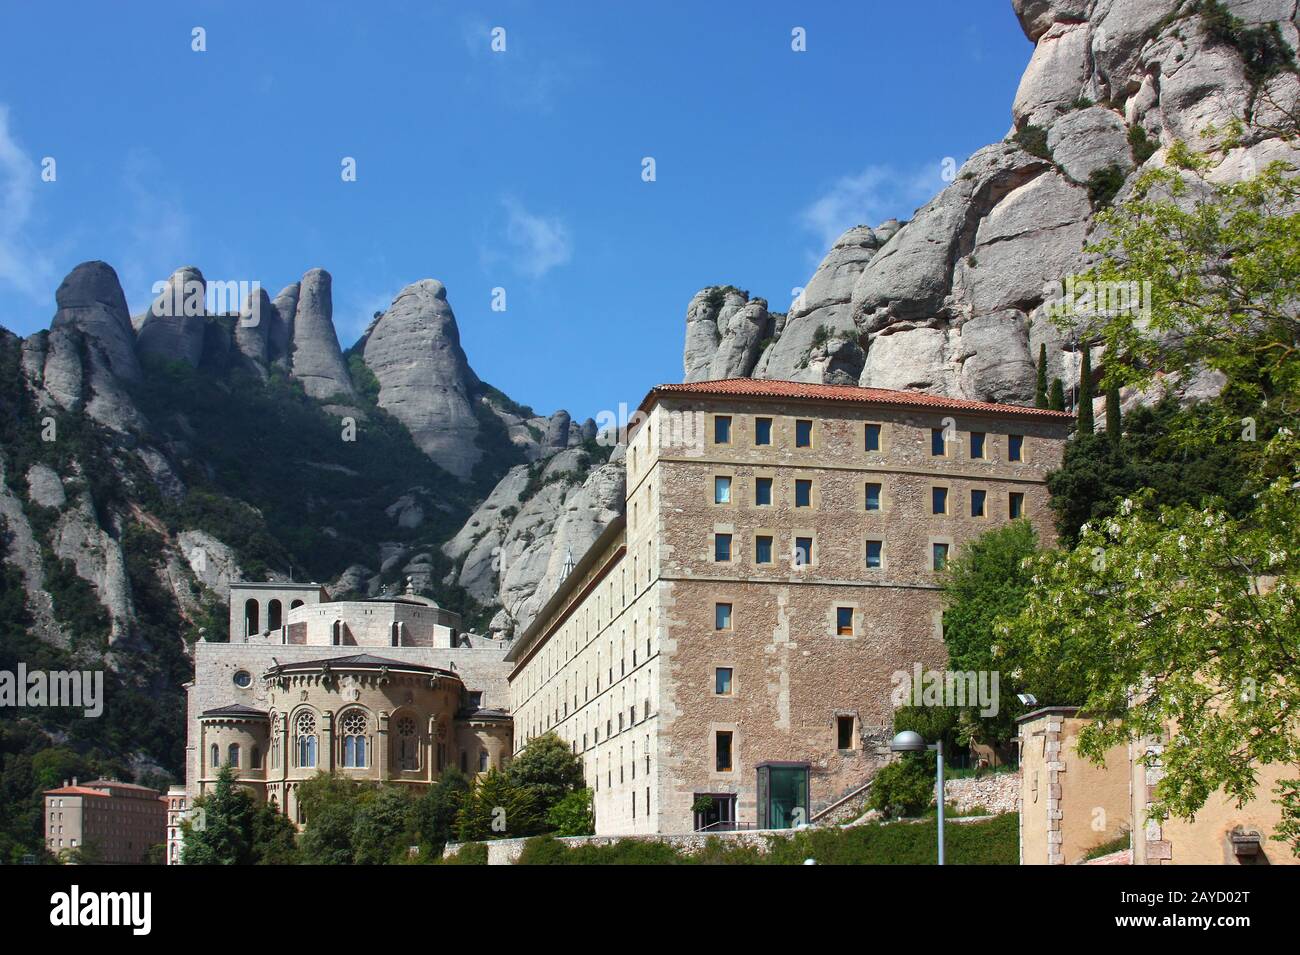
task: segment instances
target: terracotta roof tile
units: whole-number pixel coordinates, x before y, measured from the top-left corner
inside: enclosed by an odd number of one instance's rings
[[[1000,416],[1027,417],[1064,421],[1073,420],[1073,413],[1031,407],[983,402],[935,395],[922,392],[749,378],[726,379],[676,384],[662,384],[650,390],[640,408],[645,411],[657,397],[688,396],[810,400],[870,404],[919,409],[949,410]]]
[[[72,795],[95,796],[108,798],[112,795],[105,791],[84,786],[67,786],[60,788],[44,791],[44,795]]]

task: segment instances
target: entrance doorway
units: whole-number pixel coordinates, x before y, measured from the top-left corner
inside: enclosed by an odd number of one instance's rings
[[[698,832],[702,831],[715,832],[736,830],[736,794],[701,794],[697,793],[694,798],[694,829]]]

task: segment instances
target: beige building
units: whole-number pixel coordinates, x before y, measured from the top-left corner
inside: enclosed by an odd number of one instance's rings
[[[870,777],[886,756],[898,676],[945,665],[937,570],[983,531],[1022,516],[1049,541],[1052,535],[1045,475],[1058,465],[1072,417],[1063,413],[856,387],[740,379],[656,387],[642,403],[628,444],[626,518],[608,527],[508,653],[515,750],[540,733],[555,731],[581,756],[594,791],[598,834],[796,825]]]
[[[76,851],[92,862],[108,864],[143,864],[151,847],[165,843],[166,835],[166,804],[156,790],[115,780],[97,779],[83,784],[74,779],[62,787],[46,791],[44,795],[46,847],[55,856],[70,856]]]
[[[1120,861],[1140,865],[1226,865],[1295,864],[1299,861],[1286,844],[1272,839],[1281,820],[1281,809],[1272,799],[1277,782],[1297,775],[1295,766],[1273,765],[1257,767],[1257,797],[1240,806],[1221,791],[1212,794],[1193,819],[1168,818],[1162,822],[1150,818],[1148,810],[1161,775],[1159,742],[1111,747],[1100,766],[1080,756],[1075,747],[1079,730],[1090,722],[1073,707],[1047,707],[1020,718],[1021,772],[1021,860],[1023,864],[1070,864],[1082,861],[1089,850],[1127,834],[1128,856]],[[1149,765],[1141,761],[1148,753],[1156,758]]]
[[[199,642],[195,648],[195,678],[188,688],[187,785],[175,808],[177,817],[212,787],[222,766],[234,766],[238,781],[300,823],[304,821],[297,800],[297,785],[324,770],[355,779],[427,786],[452,765],[471,775],[507,764],[511,751],[511,723],[507,707],[506,642],[461,632],[459,616],[412,592],[354,601],[332,601],[318,584],[232,583],[229,642]],[[171,844],[179,852],[179,836]]]

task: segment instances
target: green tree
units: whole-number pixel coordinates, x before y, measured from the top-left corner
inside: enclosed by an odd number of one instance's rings
[[[936,786],[936,758],[934,753],[904,753],[896,760],[880,768],[873,777],[867,801],[868,808],[880,812],[887,818],[914,817],[923,814],[934,797]]]
[[[532,738],[510,764],[506,773],[510,784],[531,792],[537,813],[543,816],[557,803],[571,792],[584,786],[583,767],[581,761],[572,751],[569,745],[552,731]]]
[[[1106,388],[1106,418],[1105,427],[1106,435],[1114,442],[1118,442],[1122,436],[1122,422],[1120,389],[1116,384]]]
[[[1089,435],[1094,433],[1095,427],[1093,408],[1093,391],[1091,365],[1090,346],[1086,342],[1081,345],[1080,374],[1078,385],[1077,426],[1078,434]]]
[[[470,789],[469,780],[456,769],[445,770],[433,785],[429,787],[415,808],[415,822],[420,844],[426,857],[437,857],[445,845],[455,837],[455,819],[463,799]]]
[[[385,785],[363,800],[355,816],[351,840],[353,864],[372,865],[398,862],[408,856],[410,847],[416,844],[415,823],[416,800],[405,787]]]
[[[537,812],[534,794],[529,788],[512,784],[506,774],[492,768],[477,778],[469,792],[465,795],[456,816],[456,828],[459,841],[465,842],[532,835],[540,831],[541,818]]]
[[[1065,411],[1065,402],[1064,387],[1061,379],[1053,377],[1048,402],[1048,407],[1050,410],[1061,411]]]
[[[220,768],[213,791],[195,799],[194,809],[202,811],[195,816],[182,822],[183,842],[182,862],[186,865],[247,865],[255,862],[252,837],[255,801],[245,788],[236,785],[234,769],[227,765]],[[202,820],[201,824],[194,821],[195,817]]]
[[[581,788],[567,794],[551,808],[547,815],[547,823],[557,836],[574,836],[594,834],[594,818],[592,802],[593,794],[589,788]]]
[[[1040,343],[1039,355],[1038,359],[1034,403],[1036,408],[1048,408],[1047,348],[1046,343]]]

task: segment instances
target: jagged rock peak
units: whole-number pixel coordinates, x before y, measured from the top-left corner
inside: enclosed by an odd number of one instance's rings
[[[50,330],[77,330],[99,345],[113,373],[124,380],[138,380],[140,370],[135,351],[134,335],[125,296],[116,273],[112,267],[100,260],[78,264],[61,283],[56,293],[57,311]]]
[[[332,278],[325,269],[316,268],[307,272],[300,282],[292,329],[291,367],[293,376],[300,381],[307,394],[319,400],[341,397],[350,400],[355,399],[355,392],[338,341],[332,318]]]
[[[473,404],[480,382],[470,367],[460,343],[457,323],[442,282],[426,278],[401,289],[386,312],[373,323],[361,345],[365,362],[380,384],[378,404],[405,424],[419,448],[453,474],[467,479],[482,454],[476,443],[480,427]]]
[[[138,355],[185,362],[193,367],[197,367],[202,357],[204,341],[206,307],[205,302],[206,282],[202,273],[197,267],[187,265],[175,270],[139,321],[136,346]]]

